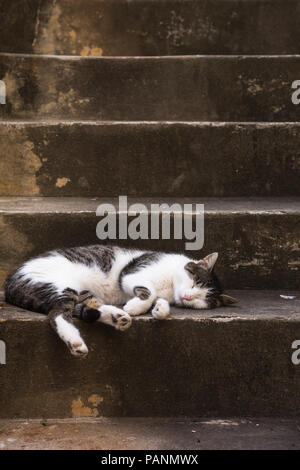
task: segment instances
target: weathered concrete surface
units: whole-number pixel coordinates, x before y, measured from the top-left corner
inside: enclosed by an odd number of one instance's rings
[[[133,196],[179,197],[188,195],[192,197],[257,196],[291,196],[300,195],[300,152],[299,148],[300,128],[299,123],[174,123],[129,122],[125,123],[89,122],[0,122],[0,196],[115,196],[116,192]]]
[[[148,199],[128,200],[129,205],[135,202],[143,203],[150,212],[151,203],[181,204],[181,210],[184,203],[203,203],[205,211],[205,234],[204,247],[201,253],[189,251],[189,255],[196,258],[214,251],[219,251],[218,272],[227,288],[290,288],[299,289],[300,198],[241,198],[207,199],[203,198],[187,199]],[[29,257],[57,247],[81,245],[100,242],[96,235],[96,226],[102,217],[96,215],[96,208],[103,202],[113,203],[118,213],[118,199],[84,198],[4,198],[0,199],[0,270],[1,282],[20,263]],[[173,222],[171,223],[171,240],[117,240],[116,244],[170,251],[184,251],[186,240],[173,239]],[[129,223],[133,217],[128,217]],[[149,231],[151,226],[149,218]]]
[[[300,34],[299,29],[299,4],[297,0],[208,0],[204,1],[190,0],[140,0],[136,1],[116,0],[103,1],[95,0],[42,0],[23,0],[19,1],[4,0],[0,1],[0,15],[5,17],[0,34],[1,50],[8,52],[36,52],[50,54],[107,55],[123,55],[216,54],[263,54],[274,53],[278,54],[299,53]]]
[[[299,121],[300,108],[292,103],[292,84],[300,75],[300,56],[212,56],[129,58],[115,58],[17,55],[13,54],[0,54],[0,79],[5,82],[7,89],[7,104],[0,107],[0,118],[5,119],[57,119],[142,120],[251,121]]]
[[[103,418],[91,419],[73,419],[40,421],[34,420],[20,420],[0,421],[0,449],[7,450],[69,450],[73,449],[90,450],[293,450],[300,449],[300,443],[299,419],[274,419],[270,418],[224,419],[128,418]]]
[[[294,365],[291,360],[293,342],[300,338],[300,301],[299,292],[287,291],[297,297],[292,300],[284,300],[278,295],[286,291],[254,292],[234,291],[230,293],[241,300],[236,306],[210,311],[195,311],[173,309],[171,318],[165,321],[156,321],[148,315],[134,318],[133,326],[124,333],[117,332],[111,328],[99,323],[91,325],[81,324],[81,329],[90,351],[86,359],[73,358],[50,327],[46,317],[2,304],[0,312],[0,339],[6,342],[7,352],[6,365],[0,366],[0,402],[4,404],[0,410],[0,418],[49,418],[115,416],[212,416],[217,417],[240,416],[265,416],[300,417],[300,366]]]

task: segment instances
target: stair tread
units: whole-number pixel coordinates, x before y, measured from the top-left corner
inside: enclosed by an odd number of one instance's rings
[[[209,127],[229,127],[237,125],[245,127],[261,127],[265,128],[272,127],[286,127],[291,126],[300,127],[300,121],[229,121],[183,120],[109,120],[87,119],[83,118],[73,119],[62,118],[62,119],[47,117],[48,118],[34,119],[14,119],[8,120],[2,119],[0,122],[0,126],[48,126],[64,125],[68,126],[77,125],[92,126],[96,125],[109,126],[124,126],[133,125],[141,127],[144,126],[154,126],[165,125],[169,126],[176,125]]]
[[[124,418],[83,418],[61,419],[33,420],[0,420],[1,443],[3,450],[20,449],[30,450],[47,449],[52,450],[56,449],[71,450],[69,449],[134,450],[140,449],[149,450],[199,450],[254,449],[275,450],[300,449],[299,438],[299,419],[267,418],[233,418],[229,419],[219,418]],[[113,457],[117,458],[114,452]]]
[[[50,59],[55,59],[59,61],[106,61],[116,62],[117,61],[169,61],[181,59],[188,61],[198,59],[212,60],[217,59],[223,59],[227,61],[239,59],[239,60],[248,59],[281,59],[300,58],[300,53],[290,54],[183,54],[161,55],[156,55],[144,56],[140,55],[118,56],[105,56],[101,55],[91,56],[74,55],[52,54],[24,53],[12,52],[0,52],[0,57],[13,57],[39,59],[45,60]]]
[[[210,310],[197,310],[172,307],[170,316],[168,321],[206,321],[210,320],[219,323],[233,321],[247,320],[260,321],[266,320],[273,321],[300,321],[300,291],[288,290],[266,290],[262,291],[258,290],[231,290],[227,292],[238,299],[239,303],[234,305]],[[47,316],[36,313],[27,311],[10,305],[4,302],[0,302],[0,323],[6,321],[47,321]],[[134,318],[133,321],[142,322],[153,321],[151,314],[146,314]],[[286,299],[279,296],[282,295],[296,297],[292,299]]]

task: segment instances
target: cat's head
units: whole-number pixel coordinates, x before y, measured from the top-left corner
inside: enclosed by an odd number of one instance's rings
[[[218,257],[218,253],[213,253],[198,261],[189,261],[184,267],[184,271],[178,274],[178,276],[175,288],[175,304],[178,306],[183,306],[191,308],[214,308],[220,306],[229,305],[238,302],[238,300],[228,295],[224,294],[219,280],[214,272],[214,267]]]

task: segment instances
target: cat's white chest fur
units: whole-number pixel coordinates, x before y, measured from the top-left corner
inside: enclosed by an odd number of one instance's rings
[[[158,297],[164,298],[165,299],[169,301],[167,302],[172,302],[174,298],[174,289],[173,282],[171,278],[166,278],[168,279],[161,278],[163,279],[156,279],[153,283],[154,286],[156,290]]]

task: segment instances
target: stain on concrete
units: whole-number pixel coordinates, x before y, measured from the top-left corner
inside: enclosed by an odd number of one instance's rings
[[[72,40],[74,41],[76,37],[76,31],[72,29],[72,30],[68,32],[70,33],[68,33],[71,39]]]
[[[264,89],[257,79],[249,79],[247,83],[248,86],[247,87],[248,92],[253,95],[257,95],[256,94],[264,91]]]
[[[55,186],[58,188],[61,188],[65,186],[71,181],[70,178],[64,177],[59,177],[61,178],[57,178]]]
[[[83,56],[101,56],[103,55],[103,51],[102,48],[98,47],[92,47],[86,46],[80,51],[80,55]]]
[[[172,10],[167,22],[165,25],[165,30],[164,34],[168,43],[173,47],[184,46],[188,42],[192,41],[195,34],[199,37],[206,38],[210,42],[214,40],[219,33],[219,31],[207,17],[199,17],[191,23],[190,19],[186,22],[186,18],[174,10]]]
[[[84,188],[88,189],[90,186],[88,179],[84,176],[80,176],[82,177],[79,177],[78,181],[78,185],[79,187],[84,189]]]
[[[6,126],[0,129],[0,142],[2,158],[0,160],[0,195],[7,196],[35,196],[40,194],[40,190],[36,180],[36,175],[42,165],[41,159],[36,150],[33,142],[28,139],[25,128],[18,128]]]
[[[25,260],[27,256],[30,252],[32,248],[32,244],[25,234],[20,231],[9,222],[9,219],[4,216],[0,216],[0,253],[4,253],[1,260],[0,273],[0,285],[1,287],[6,278],[8,274],[12,273],[12,266],[16,267],[23,261]]]
[[[97,400],[101,398],[96,395],[91,395],[88,400],[92,405],[92,407],[86,406],[84,405],[82,400],[80,396],[72,402],[72,416],[75,417],[97,417],[98,415],[98,411],[96,407]]]
[[[86,40],[92,35],[90,30],[87,34],[85,15],[78,9],[72,7],[70,12],[67,5],[66,10],[62,11],[63,6],[58,4],[56,0],[44,5],[38,9],[35,30],[34,39],[32,45],[34,52],[45,54],[72,54],[86,56],[101,56],[103,52],[102,48],[97,45],[83,45]],[[99,33],[97,30],[95,35],[97,39]]]
[[[93,394],[88,398],[88,402],[92,403],[93,406],[96,407],[102,402],[103,402],[103,397],[101,397],[97,394]]]
[[[72,115],[76,115],[77,108],[85,104],[90,102],[90,98],[81,98],[73,88],[72,88],[67,91],[59,91],[52,88],[49,95],[49,101],[42,104],[41,107],[41,113],[45,113],[46,115],[50,115],[53,113],[55,113],[58,108]]]
[[[39,10],[37,18],[35,36],[33,43],[33,48],[35,52],[39,52],[45,54],[54,54],[56,50],[56,43],[62,40],[64,32],[61,27],[61,14],[62,14],[60,6],[56,4],[56,0],[55,0],[50,7],[46,15],[44,15],[48,17],[48,21],[40,28],[40,10]]]
[[[233,264],[231,264],[231,268],[235,269],[239,269],[241,267],[255,266],[259,266],[259,265],[263,264],[264,260],[265,259],[260,259],[254,258],[249,261],[242,261],[242,260],[237,263]]]

